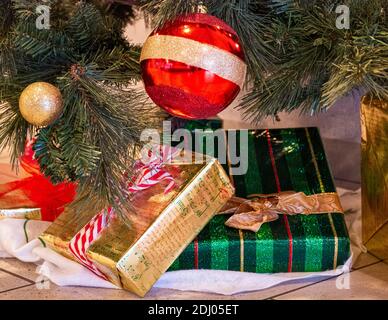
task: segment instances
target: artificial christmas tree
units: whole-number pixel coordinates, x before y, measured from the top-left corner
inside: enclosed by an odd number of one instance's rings
[[[0,147],[12,146],[14,162],[23,150],[26,136],[37,133],[36,154],[44,172],[55,182],[70,180],[80,182],[79,199],[91,194],[113,203],[117,197],[125,198],[121,184],[123,172],[131,168],[134,151],[139,144],[140,132],[147,126],[157,127],[156,123],[152,124],[154,109],[147,102],[144,93],[133,89],[123,90],[125,86],[140,79],[140,48],[126,43],[121,36],[123,26],[133,18],[136,9],[142,10],[153,26],[160,28],[180,16],[204,11],[230,25],[240,39],[247,66],[248,91],[239,106],[247,118],[257,122],[265,116],[275,116],[278,112],[298,109],[310,113],[326,110],[337,100],[354,88],[363,87],[376,97],[387,98],[387,2],[383,0],[370,0],[366,9],[362,0],[337,1],[333,0],[317,1],[288,0],[283,2],[269,0],[265,1],[233,0],[220,2],[215,0],[191,1],[152,0],[148,1],[49,1],[45,4],[50,7],[50,28],[42,31],[36,28],[38,0],[2,0],[0,57],[1,61],[1,101],[0,118],[2,125],[0,132]],[[45,128],[35,128],[23,119],[18,109],[18,100],[21,93],[27,86],[36,81],[47,81],[60,89],[64,102],[64,108],[59,120]],[[336,10],[339,5],[350,7],[349,28],[338,28]],[[214,26],[216,32],[227,32]]]
[[[97,207],[102,207],[116,202],[117,198],[124,200],[128,193],[122,186],[124,172],[131,172],[135,152],[140,146],[140,133],[149,126],[157,127],[159,120],[158,112],[141,91],[127,87],[140,79],[139,55],[141,48],[129,44],[122,36],[123,20],[116,17],[114,7],[104,5],[103,1],[46,1],[45,5],[49,8],[49,28],[38,28],[40,1],[1,0],[0,79],[0,148],[11,147],[13,163],[17,163],[28,137],[36,137],[34,151],[42,171],[55,183],[75,180],[78,184],[78,204],[82,204],[82,200],[95,202]]]

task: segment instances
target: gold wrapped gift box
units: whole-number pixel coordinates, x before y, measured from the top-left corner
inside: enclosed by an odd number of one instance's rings
[[[369,251],[382,259],[388,259],[388,155],[388,102],[386,101],[364,97],[362,101],[361,112],[362,134],[362,217],[363,240]]]
[[[0,209],[0,219],[8,219],[6,218],[13,219],[22,219],[37,220],[41,220],[41,210],[38,208],[17,208],[15,209]]]
[[[112,218],[96,240],[92,242],[85,255],[92,261],[94,266],[116,285],[135,293],[140,296],[144,296],[154,284],[198,234],[208,222],[226,203],[233,196],[234,190],[227,175],[216,159],[206,157],[207,160],[201,163],[194,163],[178,160],[164,166],[164,170],[168,172],[175,180],[176,186],[171,192],[164,193],[168,181],[161,182],[149,188],[138,192],[133,195],[131,202],[133,209],[126,213],[126,219],[116,216]],[[55,221],[41,237],[49,247],[69,258],[76,259],[68,246],[76,235],[97,213],[92,210],[77,213],[67,210]]]

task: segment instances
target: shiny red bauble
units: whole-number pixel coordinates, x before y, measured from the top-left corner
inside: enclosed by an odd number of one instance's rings
[[[145,43],[141,55],[141,61],[142,75],[146,90],[151,99],[159,106],[174,116],[189,119],[205,119],[216,115],[232,103],[239,93],[244,83],[246,72],[246,66],[243,49],[236,32],[224,22],[217,18],[206,14],[199,13],[179,17],[161,28],[154,30]]]

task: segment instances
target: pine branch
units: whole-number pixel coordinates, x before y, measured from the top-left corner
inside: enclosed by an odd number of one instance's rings
[[[220,18],[232,27],[236,31],[240,38],[244,48],[250,79],[261,82],[266,71],[271,68],[276,59],[275,53],[273,52],[272,47],[267,44],[267,38],[270,31],[267,26],[271,23],[268,17],[269,10],[266,1],[236,0],[225,1],[221,3],[216,0],[208,0],[203,2],[208,9],[209,13]]]
[[[13,75],[16,71],[16,69],[13,46],[9,38],[9,33],[13,26],[14,22],[14,13],[12,9],[12,4],[10,0],[1,0],[0,3],[0,81],[3,81],[5,77],[9,77]]]
[[[111,50],[104,48],[98,51],[91,57],[87,60],[94,62],[94,67],[89,66],[87,69],[88,73],[94,73],[94,78],[103,81],[107,81],[118,85],[122,84],[135,83],[141,79],[140,74],[141,73],[139,64],[141,47],[136,46],[130,46],[126,45],[122,47],[116,47]]]
[[[164,25],[168,21],[174,20],[177,16],[190,13],[197,12],[200,1],[198,0],[188,0],[184,1],[168,0],[139,0],[138,2],[144,12],[149,13],[148,17],[151,21],[152,26],[156,28]]]
[[[337,62],[333,63],[330,79],[324,84],[322,102],[328,105],[333,105],[338,98],[344,96],[354,88],[358,87],[362,87],[368,92],[381,98],[388,99],[388,88],[387,84],[388,74],[388,42],[383,42],[388,39],[382,35],[377,35],[373,37],[357,37],[344,56],[339,58]]]
[[[103,12],[105,16],[112,17],[116,24],[118,29],[122,29],[127,24],[133,22],[136,17],[137,9],[135,6],[135,1],[126,0],[118,1],[95,0],[91,1]]]
[[[36,140],[34,146],[35,155],[39,161],[41,169],[46,176],[49,177],[52,182],[56,184],[65,181],[74,181],[76,177],[69,177],[70,168],[67,165],[61,151],[60,146],[58,139],[58,127],[53,126],[49,126],[49,127],[41,129],[36,137]]]
[[[23,153],[27,137],[33,135],[33,128],[21,116],[17,106],[18,96],[14,93],[18,89],[17,85],[9,83],[0,88],[0,153],[5,147],[10,147],[11,158],[11,162],[14,168],[17,167],[19,156]]]
[[[79,182],[79,194],[82,195],[97,196],[100,204],[111,205],[119,203],[125,203],[126,193],[122,185],[124,171],[130,174],[134,159],[133,155],[141,145],[139,138],[142,131],[149,126],[156,126],[160,119],[160,115],[156,108],[146,100],[144,93],[139,93],[133,90],[123,91],[116,87],[108,86],[102,82],[95,80],[96,73],[90,70],[92,66],[88,66],[86,72],[75,80],[70,73],[61,78],[61,84],[65,106],[64,114],[60,121],[44,131],[46,136],[52,134],[42,141],[36,150],[36,154],[43,169],[46,174],[57,178],[54,182],[69,180]],[[87,205],[81,196],[76,203],[77,207]],[[136,114],[135,118],[130,117],[131,114]],[[55,144],[46,143],[55,140]],[[89,201],[87,196],[85,201]]]
[[[12,9],[12,4],[11,0],[0,0],[0,38],[4,37],[9,31],[11,29],[14,22],[14,13]]]
[[[16,72],[15,52],[10,43],[7,39],[0,39],[0,84],[3,80],[5,82],[8,77],[12,77]]]
[[[367,6],[361,0],[337,1],[290,1],[279,2],[271,5],[281,15],[272,17],[271,31],[273,40],[268,42],[274,49],[276,56],[274,67],[269,69],[264,84],[256,81],[252,90],[243,99],[239,107],[243,111],[246,118],[259,122],[263,117],[284,111],[289,112],[298,109],[303,113],[313,114],[325,110],[333,105],[336,101],[356,88],[362,87],[381,97],[387,94],[387,66],[386,62],[387,22],[385,15],[387,3],[381,0],[375,0],[369,1]],[[344,4],[349,6],[351,10],[350,30],[338,30],[335,21],[337,17],[335,9],[338,4]]]
[[[0,148],[11,146],[15,163],[22,153],[27,138],[36,135],[34,149],[42,170],[55,183],[66,181],[76,181],[79,187],[79,195],[75,205],[82,213],[82,206],[89,204],[91,199],[95,199],[97,205],[115,205],[126,202],[127,193],[123,185],[125,172],[130,173],[135,157],[135,153],[141,146],[140,133],[150,126],[156,128],[160,125],[161,113],[148,99],[144,92],[125,87],[141,79],[139,62],[140,48],[129,44],[124,40],[121,34],[122,21],[115,20],[113,16],[94,5],[94,1],[83,1],[69,0],[59,1],[51,0],[44,3],[51,6],[50,30],[39,30],[35,27],[36,13],[36,5],[43,4],[37,0],[12,0],[13,6],[7,9],[7,13],[15,18],[14,23],[0,40],[0,61],[14,62],[15,72],[0,78]],[[45,81],[57,86],[61,91],[64,103],[64,111],[60,118],[46,128],[33,128],[22,117],[19,111],[18,102],[21,93],[26,86],[36,81]]]
[[[62,30],[56,30],[52,29],[46,30],[40,30],[36,28],[35,21],[35,17],[29,18],[17,24],[14,30],[14,38],[13,42],[16,49],[31,57],[42,61],[46,60],[50,60],[52,61],[57,59],[68,60],[72,55],[71,49],[74,44],[63,34]]]
[[[77,9],[76,13],[70,17],[69,21],[65,28],[66,35],[70,37],[77,46],[77,50],[80,52],[85,52],[92,50],[101,41],[109,36],[109,32],[105,25],[103,17],[100,11],[93,5],[81,2],[76,5]]]

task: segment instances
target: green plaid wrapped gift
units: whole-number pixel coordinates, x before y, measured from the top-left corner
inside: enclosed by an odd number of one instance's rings
[[[315,272],[335,269],[346,262],[350,255],[350,243],[343,213],[303,215],[283,215],[276,221],[264,224],[257,233],[230,228],[224,225],[229,216],[215,216],[195,241],[191,243],[170,268],[170,271],[189,269],[206,269],[240,271],[262,273],[295,272]],[[246,198],[255,194],[268,194],[292,190],[309,195],[336,191],[326,158],[324,148],[317,128],[299,128],[295,129],[251,130],[225,131],[225,141],[229,141],[232,133],[237,136],[237,150],[241,153],[248,152],[248,169],[245,175],[231,175],[236,191],[236,196]],[[203,148],[203,153],[219,153],[222,141],[218,140],[218,146],[214,151]],[[248,142],[240,144],[239,135],[248,133]],[[229,173],[231,168],[225,165]]]

